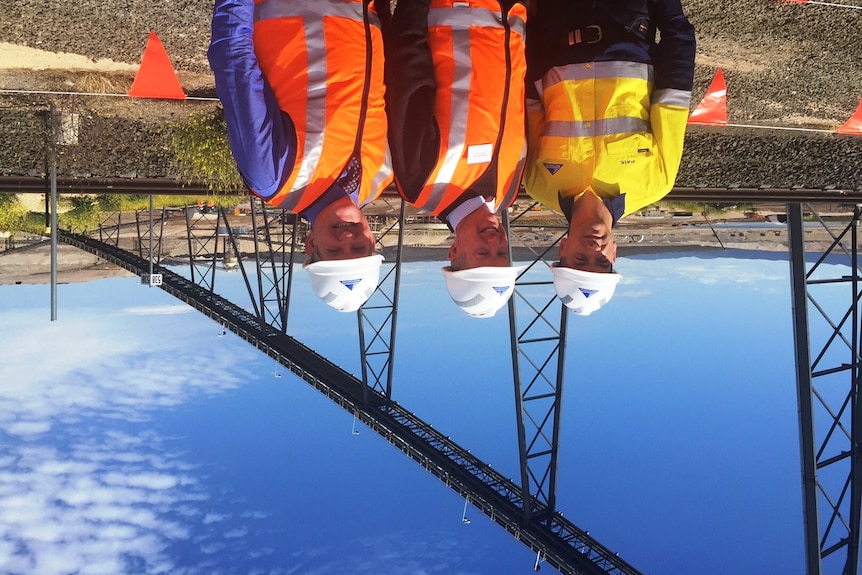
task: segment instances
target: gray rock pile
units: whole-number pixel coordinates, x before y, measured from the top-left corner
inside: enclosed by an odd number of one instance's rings
[[[683,0],[684,8],[698,32],[698,55],[693,107],[702,99],[717,69],[722,67],[728,86],[728,123],[747,127],[691,127],[678,184],[682,186],[798,186],[862,189],[862,136],[839,136],[832,133],[854,114],[862,98],[862,43],[858,37],[862,24],[862,10],[770,0]],[[132,63],[139,62],[150,30],[157,31],[179,73],[208,74],[207,53],[212,0],[78,0],[70,3],[51,0],[4,0],[0,5],[0,41],[53,51],[68,52]],[[7,118],[0,127],[0,149],[13,144],[5,137]],[[0,172],[9,172],[8,161],[0,151]],[[111,171],[111,165],[94,166],[93,172]],[[140,171],[150,176],[159,166],[148,166]],[[851,4],[862,5],[862,0],[838,0]]]

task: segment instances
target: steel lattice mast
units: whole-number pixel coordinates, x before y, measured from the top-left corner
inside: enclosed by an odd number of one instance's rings
[[[856,575],[859,571],[860,517],[862,513],[862,462],[859,443],[862,430],[859,388],[862,353],[860,346],[860,308],[862,297],[858,244],[859,204],[854,207],[852,220],[836,231],[809,206],[807,210],[815,216],[816,224],[831,232],[832,242],[821,254],[806,253],[804,211],[801,203],[788,204],[794,328],[802,469],[804,526],[807,574],[840,573],[844,575]]]

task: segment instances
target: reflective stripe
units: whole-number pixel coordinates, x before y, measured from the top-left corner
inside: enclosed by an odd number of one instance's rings
[[[327,58],[322,19],[304,19],[308,62],[313,64],[308,66],[308,85],[306,109],[306,125],[304,150],[297,176],[293,188],[299,190],[305,188],[312,180],[321,157],[326,129],[327,64]],[[301,194],[293,194],[298,202]]]
[[[581,121],[551,121],[547,123],[543,132],[543,136],[571,138],[578,138],[631,133],[651,133],[651,128],[649,122],[640,118],[630,117],[620,117],[598,120],[589,122]]]
[[[667,88],[669,89],[655,90],[652,95],[652,104],[657,104],[682,107],[687,109],[690,105],[691,99],[691,91]]]
[[[502,28],[502,12],[481,8],[459,7],[454,6],[443,8],[434,8],[428,11],[428,27],[445,26],[454,30],[465,31],[472,27],[489,27]]]
[[[527,147],[525,142],[522,147],[520,159],[512,177],[509,187],[505,190],[505,194],[501,201],[495,206],[495,211],[497,211],[502,207],[508,207],[513,203],[520,189],[521,179],[526,162],[526,155]]]
[[[524,19],[519,16],[509,16],[508,21],[510,29],[516,33],[522,36],[521,42],[524,42],[524,37],[526,33],[526,23]]]
[[[469,30],[452,30],[452,49],[454,57],[454,68],[451,93],[452,93],[450,130],[446,146],[446,153],[432,186],[432,191],[424,209],[430,212],[435,212],[439,205],[464,153],[469,105],[469,93],[472,74],[471,41]]]
[[[430,193],[429,200],[423,205],[422,210],[430,213],[434,213],[440,204],[440,201],[448,189],[448,182],[437,182],[430,184]],[[425,187],[429,187],[427,183]]]
[[[561,82],[570,81],[625,78],[642,80],[648,82],[653,82],[653,65],[630,62],[614,62],[595,62],[584,64],[571,64],[555,67],[548,71],[542,79],[542,90],[545,90]]]
[[[319,20],[326,16],[335,16],[363,21],[363,7],[361,3],[355,2],[346,2],[342,0],[265,0],[256,4],[254,8],[254,21],[276,18],[291,17],[300,17]]]
[[[368,200],[364,203],[369,203],[375,199],[377,195],[376,191],[381,190],[388,181],[390,181],[393,174],[391,154],[388,143],[385,148],[385,155],[383,164],[373,178],[372,181],[371,189],[374,193],[370,194]]]

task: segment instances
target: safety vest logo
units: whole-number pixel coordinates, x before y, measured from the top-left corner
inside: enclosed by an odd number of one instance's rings
[[[584,295],[585,298],[588,298],[597,293],[597,290],[592,290],[584,288],[579,288],[580,292]]]
[[[504,295],[509,288],[508,286],[496,286],[492,289],[500,296]]]
[[[552,164],[550,163],[543,163],[544,166],[552,176],[556,174],[563,166],[563,164],[559,163]]]
[[[347,288],[347,289],[352,291],[355,286],[363,280],[359,279],[354,279],[352,280],[342,280],[339,282]]]

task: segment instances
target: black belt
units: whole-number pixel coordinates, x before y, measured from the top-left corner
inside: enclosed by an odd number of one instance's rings
[[[573,30],[568,33],[568,45],[570,46],[583,43],[590,44],[594,44],[600,42],[603,37],[603,30],[601,26],[597,25],[589,25],[584,27]]]

